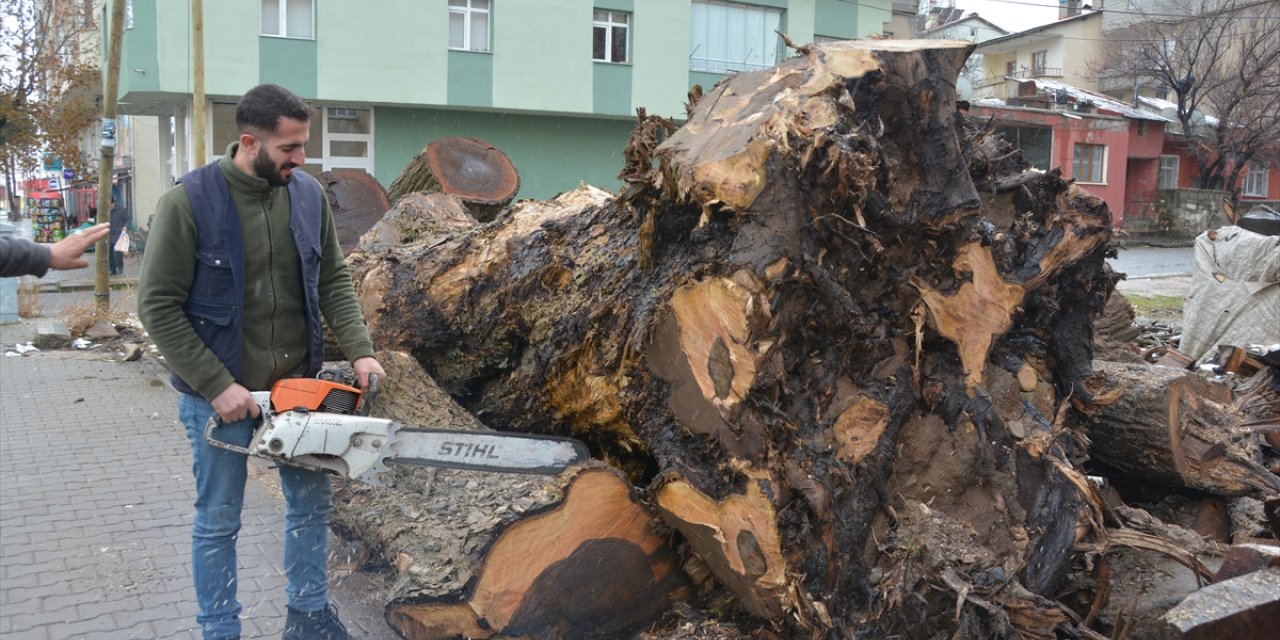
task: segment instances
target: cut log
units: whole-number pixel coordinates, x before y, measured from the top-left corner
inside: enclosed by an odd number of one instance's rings
[[[456,196],[465,203],[468,210],[478,221],[489,221],[514,198],[520,187],[519,175],[505,153],[483,140],[464,137],[449,137],[433,141],[414,157],[388,189],[389,200],[394,204],[411,193],[442,192]]]
[[[1213,578],[1213,582],[1219,582],[1235,578],[1242,575],[1268,568],[1280,568],[1280,547],[1267,545],[1246,543],[1234,545],[1229,549],[1227,554]]]
[[[1091,399],[1081,383],[1091,372],[1092,321],[1115,281],[1103,262],[1112,227],[1104,203],[1053,173],[1029,175],[1025,162],[1004,161],[987,177],[1019,186],[980,197],[970,176],[969,152],[976,132],[957,117],[953,82],[971,45],[932,41],[855,41],[816,45],[770,70],[732,75],[692,106],[684,127],[646,116],[626,149],[622,197],[584,186],[548,201],[518,203],[489,225],[471,226],[399,214],[403,199],[363,240],[349,262],[376,343],[411,353],[460,404],[495,428],[580,437],[603,460],[625,472],[678,537],[687,562],[708,568],[718,584],[707,597],[730,596],[751,625],[790,637],[934,636],[964,631],[974,637],[1043,637],[1068,619],[1050,599],[1071,566],[1074,546],[1100,518],[1087,482],[1074,466],[1085,452],[1069,398]],[[982,600],[1001,616],[967,598],[957,614],[955,596],[940,586],[945,568],[969,583],[1009,587]]]
[[[1268,568],[1208,586],[1194,593],[1164,616],[1163,636],[1183,640],[1270,640],[1276,636],[1276,621],[1280,619],[1280,568]]]
[[[333,215],[340,245],[345,255],[349,255],[357,244],[361,236],[377,222],[391,206],[385,191],[375,178],[361,169],[342,168],[321,173],[317,178],[325,190]]]
[[[1140,477],[1179,487],[1188,487],[1223,496],[1233,496],[1280,491],[1280,479],[1257,463],[1257,444],[1248,432],[1241,430],[1229,388],[1192,372],[1156,366],[1095,361],[1098,376],[1090,385],[1097,392],[1114,396],[1115,402],[1100,408],[1090,423],[1091,455],[1109,465]]]
[[[629,485],[618,472],[598,463],[553,477],[476,472],[393,465],[383,476],[383,488],[343,482],[338,490],[333,519],[336,527],[361,540],[394,567],[396,578],[387,597],[387,620],[402,636],[416,640],[498,636],[561,637],[617,637],[654,624],[673,602],[687,597],[688,581],[678,567],[668,540],[653,529],[654,515],[632,498]],[[389,374],[377,401],[376,414],[404,423],[465,430],[485,429],[444,394],[408,355],[383,351],[378,356]]]
[[[1143,362],[1136,344],[1137,339],[1141,333],[1141,328],[1134,325],[1135,312],[1123,294],[1115,290],[1108,298],[1102,314],[1095,320],[1094,328],[1095,344],[1095,358],[1115,362]]]

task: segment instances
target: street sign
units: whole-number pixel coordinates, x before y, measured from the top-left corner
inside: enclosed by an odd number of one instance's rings
[[[56,177],[52,177],[48,179],[48,189],[55,191],[59,189],[59,182]]]
[[[75,176],[74,172],[70,169],[64,169],[62,173],[63,179],[69,182],[74,180]]]

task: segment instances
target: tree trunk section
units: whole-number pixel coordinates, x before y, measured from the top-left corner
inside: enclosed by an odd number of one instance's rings
[[[1280,491],[1280,480],[1257,462],[1259,453],[1251,433],[1241,429],[1239,417],[1232,403],[1231,391],[1224,384],[1213,382],[1194,372],[1157,366],[1094,361],[1098,376],[1091,384],[1098,392],[1114,396],[1114,402],[1101,407],[1089,426],[1092,456],[1111,466],[1140,477],[1179,487],[1188,487],[1223,496],[1236,496]]]
[[[1164,616],[1161,637],[1183,640],[1266,640],[1275,636],[1276,622],[1280,617],[1280,568],[1268,568],[1208,586],[1194,593]]]
[[[345,255],[349,255],[356,246],[361,236],[375,224],[391,206],[385,191],[375,178],[363,170],[345,168],[321,173],[317,178],[323,186],[333,214],[340,245]]]
[[[622,197],[585,186],[548,201],[522,201],[488,226],[453,224],[447,215],[405,216],[403,200],[363,240],[350,263],[375,342],[411,353],[454,399],[494,428],[580,437],[600,459],[622,470],[679,538],[687,563],[705,566],[715,578],[707,597],[729,596],[762,627],[790,637],[933,637],[1048,637],[1069,622],[1050,600],[1073,558],[1073,546],[1100,518],[1079,470],[1084,440],[1067,397],[1089,403],[1092,321],[1115,282],[1103,263],[1112,227],[1104,203],[1052,173],[1023,177],[1026,163],[974,161],[975,132],[957,116],[953,82],[971,46],[935,41],[858,41],[816,45],[770,70],[732,75],[692,106],[685,126],[643,116],[627,149]],[[958,602],[941,577],[945,568],[972,585],[1001,583],[1001,593]]]
[[[453,470],[393,464],[383,476],[384,486],[376,488],[352,482],[339,485],[333,520],[336,527],[361,540],[394,567],[397,576],[388,595],[387,620],[403,637],[415,640],[494,636],[569,637],[617,637],[653,624],[675,601],[687,598],[688,580],[675,563],[673,548],[651,527],[655,516],[631,497],[629,483],[616,471],[596,462],[554,477]],[[487,430],[434,384],[407,354],[383,351],[378,356],[389,374],[375,406],[375,414],[407,424],[466,430]]]
[[[464,202],[468,210],[477,220],[489,222],[514,198],[520,187],[519,175],[505,153],[483,140],[463,137],[449,137],[433,141],[414,157],[389,188],[388,193],[391,202],[395,203],[411,193],[442,192],[456,196]]]

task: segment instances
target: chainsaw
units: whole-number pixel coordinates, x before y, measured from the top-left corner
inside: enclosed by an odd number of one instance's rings
[[[297,467],[326,472],[380,486],[379,476],[391,463],[486,471],[556,475],[570,466],[589,460],[588,449],[580,441],[561,437],[412,427],[368,415],[378,392],[378,376],[370,375],[367,393],[329,378],[334,376],[324,371],[319,378],[288,378],[277,381],[269,392],[251,392],[261,412],[261,421],[248,445],[243,447],[217,439],[214,432],[223,424],[215,411],[204,428],[206,441],[212,446]]]

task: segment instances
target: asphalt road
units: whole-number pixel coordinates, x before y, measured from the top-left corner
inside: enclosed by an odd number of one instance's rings
[[[1154,247],[1132,247],[1120,249],[1118,258],[1109,260],[1114,270],[1125,274],[1130,278],[1173,275],[1190,275],[1193,269],[1194,259],[1194,249],[1190,247],[1164,248]]]

